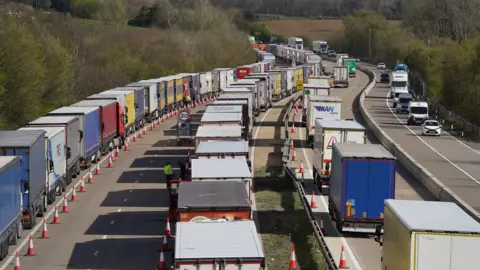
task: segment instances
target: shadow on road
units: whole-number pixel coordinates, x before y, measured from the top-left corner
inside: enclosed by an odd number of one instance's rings
[[[100,207],[168,207],[169,201],[169,193],[167,189],[130,189],[126,190],[114,191],[109,192],[103,202],[101,203]],[[162,179],[159,179],[159,183],[165,181],[162,176]]]

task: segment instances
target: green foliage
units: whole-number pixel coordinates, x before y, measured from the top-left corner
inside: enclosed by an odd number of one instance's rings
[[[310,38],[306,36],[301,35],[297,37],[301,38],[302,38],[302,39],[304,43],[304,47],[309,49],[311,50],[313,46],[311,38]]]
[[[73,15],[80,18],[88,19],[92,19],[98,14],[102,7],[100,0],[71,0],[71,7],[70,5],[72,15]],[[108,1],[103,1],[106,2],[117,2],[113,0]]]

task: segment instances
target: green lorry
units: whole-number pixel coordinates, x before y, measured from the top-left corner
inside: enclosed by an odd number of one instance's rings
[[[350,77],[356,77],[356,63],[357,63],[356,59],[350,58],[344,58],[343,61],[343,65],[348,67],[349,78]]]

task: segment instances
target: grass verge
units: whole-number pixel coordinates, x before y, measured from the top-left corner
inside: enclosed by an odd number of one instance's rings
[[[255,189],[256,203],[258,214],[258,221],[266,258],[266,262],[268,269],[287,269],[288,267],[291,248],[290,239],[295,244],[295,248],[297,260],[297,267],[314,270],[327,269],[324,260],[323,256],[313,233],[313,229],[309,221],[299,197],[292,183],[284,174],[282,167],[270,167],[268,168],[262,168],[255,171]]]

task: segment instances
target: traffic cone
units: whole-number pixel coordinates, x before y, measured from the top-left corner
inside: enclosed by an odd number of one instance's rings
[[[325,232],[323,220],[323,216],[321,216],[320,219],[320,229],[323,235],[324,234],[325,236]]]
[[[296,153],[295,148],[292,153],[292,157],[291,161],[296,161],[297,160],[296,157]]]
[[[305,171],[303,165],[303,159],[300,164],[299,174],[300,173],[304,173]]]
[[[58,207],[59,206],[55,205],[54,217],[52,223],[53,224],[60,224],[60,221],[58,211]]]
[[[313,208],[317,208],[317,206],[315,200],[315,195],[313,191],[312,190],[312,194],[310,203],[310,207]]]
[[[110,154],[111,160],[114,161],[115,161],[115,156],[114,152],[117,150],[115,148]]]
[[[168,248],[168,240],[166,236],[164,237],[163,238],[162,249],[167,250]]]
[[[166,265],[164,256],[163,249],[161,249],[160,252],[160,256],[159,260],[157,264],[156,270],[162,270],[166,269]]]
[[[21,270],[20,265],[19,253],[17,252],[16,251],[15,258],[15,263],[14,270]]]
[[[79,192],[84,192],[86,191],[85,186],[83,175],[82,177],[81,175],[80,184]]]
[[[292,126],[290,131],[291,133],[295,133],[294,121],[292,121]]]
[[[150,129],[151,132],[153,130],[155,126],[155,122],[153,120],[152,124],[151,124],[149,129]]]
[[[75,201],[76,199],[76,191],[75,186],[72,187],[72,191],[71,200],[69,201]]]
[[[293,139],[290,139],[290,149],[293,150],[294,150],[294,144]]]
[[[289,269],[296,269],[296,264],[295,249],[293,244],[292,247],[289,263]]]
[[[93,180],[92,170],[93,169],[89,168],[89,172],[88,181],[86,182],[91,183],[95,182]]]
[[[139,130],[137,134],[138,134],[138,138],[142,138],[143,137],[142,132],[142,130]]]
[[[147,129],[144,125],[143,131],[143,135],[147,135]]]
[[[95,175],[100,175],[100,173],[101,173],[99,164],[98,162],[95,170]]]
[[[30,235],[29,240],[29,245],[27,250],[27,254],[25,255],[30,256],[34,256],[35,254],[34,248],[33,245],[33,240],[32,235]]]
[[[129,150],[129,146],[128,139],[125,143],[124,147],[124,151],[128,151]]]
[[[137,142],[137,135],[138,134],[134,133],[133,140],[133,142]]]
[[[342,245],[341,249],[340,260],[338,265],[339,269],[347,269],[348,267],[347,268],[347,264],[344,254],[344,246]]]
[[[112,157],[109,157],[109,161],[107,167],[109,168],[113,168],[113,166]]]
[[[170,222],[169,224],[170,220],[168,216],[166,219],[166,225],[165,230],[164,232],[167,237],[171,237],[171,235]]]
[[[41,238],[49,238],[48,235],[47,223],[45,218],[44,217],[43,227],[42,234]]]
[[[68,213],[69,211],[68,206],[68,202],[65,194],[64,197],[62,211],[64,213]]]
[[[117,145],[115,153],[115,157],[120,157],[120,153],[119,148]]]

